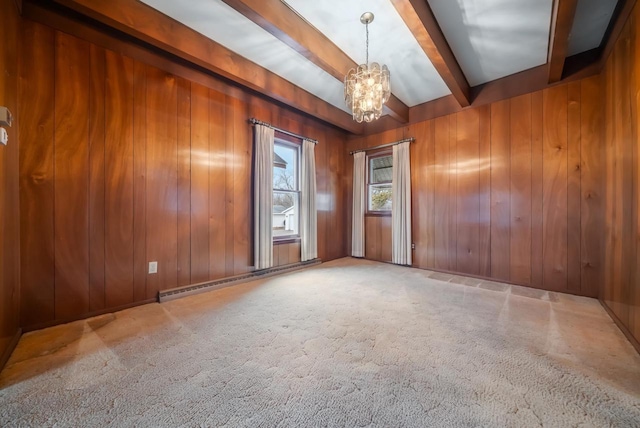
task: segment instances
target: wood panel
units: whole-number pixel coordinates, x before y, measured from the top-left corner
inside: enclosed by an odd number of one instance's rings
[[[191,210],[190,237],[191,249],[190,253],[191,269],[191,279],[194,284],[206,281],[209,277],[209,255],[210,251],[209,240],[209,198],[210,178],[209,174],[210,164],[209,156],[210,106],[209,89],[203,86],[193,84],[191,95],[191,113],[192,117],[191,124]]]
[[[156,298],[158,291],[175,287],[177,283],[177,125],[177,82],[175,77],[153,67],[147,67],[146,72],[147,85],[146,102],[146,162],[147,166],[146,187],[147,262],[157,261],[158,265],[158,272],[147,277],[146,299]]]
[[[604,187],[598,188],[599,182],[587,179],[582,182],[584,186],[582,204],[584,211],[582,223],[588,237],[596,240],[602,236],[594,226],[599,223],[600,207],[604,203],[604,249],[588,246],[588,241],[582,240],[583,265],[582,269],[583,285],[592,288],[599,273],[598,265],[594,265],[594,258],[600,255],[598,251],[604,251],[603,287],[600,297],[618,324],[640,352],[640,269],[638,265],[640,253],[638,233],[640,229],[640,197],[639,193],[640,179],[638,156],[640,141],[638,137],[639,101],[636,95],[640,87],[640,57],[637,53],[640,42],[640,32],[638,28],[640,9],[635,7],[628,21],[621,31],[620,36],[607,60],[604,75],[604,138],[605,142],[604,163],[594,154],[582,153],[583,175],[588,171],[599,171],[604,177]],[[582,128],[587,133],[598,121],[593,111],[586,110],[583,115],[594,122]],[[581,92],[582,97],[596,97],[593,92]],[[589,89],[593,91],[595,82],[589,82]],[[591,138],[588,143],[595,146],[596,140]],[[584,276],[592,276],[590,281],[584,281]]]
[[[565,84],[543,91],[543,287],[551,290],[566,291],[567,283],[568,245],[567,238],[567,174],[567,116],[568,88]]]
[[[573,292],[579,292],[581,287],[581,182],[582,176],[581,169],[581,82],[573,82],[568,85],[567,139],[567,215],[572,221],[567,222],[567,288]]]
[[[178,158],[177,157],[178,195],[177,208],[178,212],[177,247],[177,285],[182,286],[191,284],[191,183],[191,82],[184,79],[178,79],[177,120]]]
[[[0,100],[13,114],[17,116],[11,128],[6,128],[9,138],[8,145],[0,147],[0,232],[2,236],[2,249],[0,255],[0,369],[3,367],[18,339],[20,323],[20,295],[19,291],[20,269],[20,246],[19,237],[20,227],[19,170],[19,136],[18,81],[19,77],[18,66],[18,42],[21,38],[20,29],[20,18],[17,4],[9,0],[0,0],[1,9],[0,24],[2,31],[0,35]]]
[[[54,61],[55,55],[53,30],[25,21],[23,25],[22,38],[23,46],[31,46],[31,49],[23,49],[20,61],[19,108],[17,117],[21,141],[20,148],[20,196],[21,304],[21,322],[23,326],[40,324],[55,318],[54,295],[55,291],[54,266],[54,125],[53,117],[54,107]]]
[[[105,171],[105,137],[105,98],[106,64],[106,53],[104,49],[91,44],[90,49],[90,83],[89,138],[90,149],[89,160],[89,240],[91,244],[89,248],[89,279],[90,311],[97,311],[103,309],[106,303],[105,286],[105,183],[106,176]]]
[[[146,127],[147,84],[146,75],[146,65],[135,61],[134,66],[134,108],[133,112],[134,118],[134,181],[133,185],[134,203],[134,219],[133,223],[134,245],[133,263],[134,269],[134,301],[142,301],[147,299],[146,287],[147,277],[147,248],[146,243],[147,231],[146,227],[147,209],[146,199],[147,188]]]
[[[449,222],[453,211],[449,205],[449,180],[450,176],[449,153],[449,117],[443,117],[434,120],[435,132],[435,183],[434,194],[435,208],[435,223],[434,227],[435,245],[435,253],[434,268],[445,270],[455,269],[455,267],[450,265],[449,250],[451,241],[449,234]],[[414,231],[414,236],[418,231]],[[413,189],[414,192],[419,189]]]
[[[510,208],[510,174],[511,164],[510,125],[509,100],[491,104],[491,250],[491,276],[497,279],[510,280],[510,249],[511,245],[510,234],[511,215]]]
[[[455,222],[457,223],[456,250],[457,271],[476,275],[480,274],[479,233],[479,195],[480,191],[479,184],[479,111],[475,109],[469,109],[457,114],[456,155],[456,213]]]
[[[54,122],[55,126],[54,143],[54,182],[65,184],[54,186],[55,274],[55,319],[68,319],[89,311],[89,273],[88,208],[89,148],[88,133],[90,50],[89,44],[78,39],[58,32],[55,37],[54,88],[55,93]]]
[[[543,210],[543,95],[541,91],[531,94],[531,147],[532,151],[531,156],[531,224],[532,228],[531,243],[531,282],[532,286],[541,288],[543,284]],[[593,107],[597,107],[596,103]]]
[[[531,160],[531,95],[525,95],[510,100],[510,138],[511,142],[510,165],[510,179],[511,183],[510,192],[510,245],[509,250],[510,266],[509,279],[514,282],[526,285],[531,285],[531,214],[532,210],[531,201],[531,181],[532,177]]]
[[[210,183],[208,200],[209,204],[209,262],[210,278],[221,278],[225,276],[226,266],[226,211],[225,200],[228,189],[226,181],[226,158],[225,153],[227,133],[226,128],[227,123],[226,114],[232,117],[233,113],[232,109],[227,110],[226,105],[232,98],[210,90],[209,127],[209,146],[208,150],[209,170],[209,179]]]
[[[199,84],[107,49],[26,21],[23,33],[20,96],[23,101],[18,114],[25,117],[20,157],[21,169],[22,246],[27,264],[22,264],[24,326],[29,329],[156,299],[159,290],[252,271],[252,129],[247,119],[252,116],[320,140],[317,151],[320,258],[326,260],[344,256],[345,207],[344,202],[345,134],[313,119],[206,76],[196,76]],[[300,243],[278,246],[277,261],[288,264],[300,261]],[[158,274],[148,274],[148,262],[158,261]]]
[[[106,117],[106,128],[110,131],[106,134],[105,147],[105,200],[104,204],[105,230],[105,290],[107,307],[116,307],[134,302],[133,274],[133,225],[134,217],[133,206],[134,202],[133,187],[133,127],[134,65],[132,60],[110,52],[106,53],[106,70],[105,111],[110,112]],[[91,240],[91,249],[99,244]]]
[[[603,251],[604,233],[604,193],[603,189],[604,173],[604,150],[603,115],[600,108],[603,95],[599,77],[584,79],[581,88],[581,173],[581,270],[580,286],[583,293],[590,296],[597,296],[603,283],[604,273],[604,255]]]

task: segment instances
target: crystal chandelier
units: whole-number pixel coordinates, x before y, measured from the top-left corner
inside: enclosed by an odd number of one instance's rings
[[[368,53],[369,43],[369,39],[368,24],[372,22],[374,18],[373,12],[366,12],[361,16],[360,20],[366,27],[366,63],[358,66],[357,69],[351,69],[345,77],[344,85],[345,103],[351,108],[354,120],[360,123],[364,120],[366,122],[371,122],[377,119],[381,116],[383,106],[388,100],[390,96],[390,74],[386,65],[381,66],[375,62],[369,65],[369,57]]]

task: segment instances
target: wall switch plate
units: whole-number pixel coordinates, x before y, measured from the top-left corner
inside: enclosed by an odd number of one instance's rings
[[[158,263],[157,261],[152,261],[154,262],[149,262],[149,268],[148,272],[149,274],[153,274],[157,273]]]
[[[4,145],[7,145],[8,141],[8,135],[7,131],[3,128],[0,128],[0,143]]]

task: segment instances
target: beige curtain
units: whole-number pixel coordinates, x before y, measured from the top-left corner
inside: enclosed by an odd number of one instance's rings
[[[351,255],[354,257],[364,257],[364,242],[365,238],[364,233],[364,218],[366,198],[365,197],[365,180],[366,158],[364,152],[358,152],[353,155],[354,160],[353,179],[353,203],[352,226],[352,248]]]
[[[254,160],[254,265],[257,270],[269,268],[273,265],[273,238],[272,234],[273,202],[273,164],[274,142],[274,131],[271,127],[255,124],[254,129],[255,136],[254,151],[255,155]]]
[[[316,180],[315,157],[315,143],[308,140],[303,140],[302,151],[301,178],[301,199],[302,199],[300,216],[301,254],[301,261],[311,260],[317,258],[317,221],[316,198]]]
[[[411,209],[410,156],[410,142],[405,142],[393,146],[393,167],[392,190],[393,197],[392,210],[392,262],[396,264],[405,265],[412,265],[411,232]]]

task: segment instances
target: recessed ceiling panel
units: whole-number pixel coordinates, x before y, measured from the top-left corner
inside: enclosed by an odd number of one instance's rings
[[[578,0],[576,12],[571,32],[569,37],[568,50],[568,56],[574,55],[599,47],[613,15],[618,0]]]
[[[187,26],[245,58],[267,69],[346,112],[350,112],[344,101],[342,83],[257,25],[219,0],[192,0],[186,1],[164,0],[141,0],[146,4]]]
[[[547,62],[550,23],[552,11],[552,0],[429,0],[428,2],[453,52],[470,84],[474,86],[541,65]]]
[[[372,12],[375,16],[374,21],[369,26],[370,41],[369,50],[369,61],[385,64],[389,67],[391,75],[391,89],[393,94],[410,107],[450,94],[450,91],[394,7],[390,0],[323,0],[319,1],[299,0],[285,0],[295,11],[327,37],[358,64],[365,63],[365,47],[366,35],[365,26],[359,21],[363,12]]]

